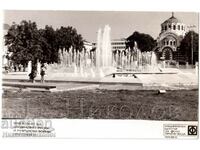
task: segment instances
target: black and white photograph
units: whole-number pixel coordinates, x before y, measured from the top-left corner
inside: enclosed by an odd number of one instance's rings
[[[67,120],[75,120],[79,119],[87,121],[95,120],[132,121],[151,121],[155,122],[160,121],[164,122],[161,131],[164,138],[192,137],[197,138],[198,134],[198,106],[199,102],[198,98],[199,52],[199,13],[195,12],[165,11],[89,11],[52,10],[3,10],[3,31],[2,72],[2,115],[1,117],[3,121],[12,120],[48,119]],[[17,136],[28,136],[20,130],[21,135]],[[173,122],[184,122],[180,124],[173,123]]]

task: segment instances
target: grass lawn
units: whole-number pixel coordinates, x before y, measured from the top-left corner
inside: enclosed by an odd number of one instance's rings
[[[194,121],[198,120],[198,90],[185,90],[169,91],[165,94],[159,94],[155,91],[151,91],[137,90],[133,91],[125,90],[81,90],[64,92],[52,93],[30,92],[19,92],[7,90],[3,94],[3,106],[2,104],[3,109],[2,118],[60,118],[83,119],[93,118],[94,119],[132,119],[155,120]]]

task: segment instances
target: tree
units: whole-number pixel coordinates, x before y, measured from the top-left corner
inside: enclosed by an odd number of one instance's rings
[[[127,38],[126,47],[126,48],[130,48],[133,49],[135,41],[136,42],[137,42],[138,47],[142,52],[145,51],[152,51],[152,49],[156,46],[156,42],[150,35],[142,33],[140,33],[136,31],[133,34]]]
[[[41,47],[41,43],[40,39],[41,39],[40,33],[35,22],[27,21],[23,20],[20,24],[14,24],[9,28],[8,32],[5,36],[5,44],[8,48],[8,52],[10,53],[9,58],[11,60],[15,63],[24,65],[25,66],[27,65],[28,61],[32,61],[32,67],[30,77],[33,81],[36,76],[37,66],[37,61],[41,59],[39,58],[42,58],[43,52]]]
[[[44,29],[41,29],[39,30],[40,34],[40,39],[42,51],[42,55],[40,59],[40,60],[42,64],[45,63],[57,63],[59,59],[58,57],[59,45],[57,38],[57,34],[55,30],[50,26],[46,25]]]
[[[70,26],[66,27],[61,26],[61,28],[56,30],[57,34],[57,37],[59,45],[59,49],[61,49],[63,51],[69,51],[70,48],[72,48],[73,55],[72,60],[74,63],[74,52],[80,51],[81,52],[83,50],[84,46],[84,42],[82,36],[79,34],[78,34],[76,29]]]
[[[179,51],[181,55],[185,56],[187,62],[189,62],[189,64],[194,64],[196,60],[197,61],[198,61],[198,57],[199,41],[199,34],[193,31],[188,31],[190,32],[187,32],[185,36],[181,42],[180,46],[179,50],[180,49]],[[192,50],[193,52],[193,63],[192,60]]]

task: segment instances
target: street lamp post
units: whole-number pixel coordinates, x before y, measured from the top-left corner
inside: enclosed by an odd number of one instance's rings
[[[193,55],[194,51],[193,46],[193,32],[191,32],[191,62],[193,66]]]
[[[194,43],[193,38],[193,32],[195,30],[193,30],[196,26],[195,25],[191,25],[187,27],[190,29],[191,32],[192,30],[191,35],[191,62],[193,66],[193,57],[194,53],[192,52],[194,52],[193,41]]]

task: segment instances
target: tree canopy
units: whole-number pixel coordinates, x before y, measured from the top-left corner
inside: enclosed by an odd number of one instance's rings
[[[37,26],[35,22],[28,21],[23,21],[19,24],[13,24],[9,29],[6,35],[5,36],[5,44],[8,48],[8,52],[10,53],[9,58],[11,60],[15,63],[25,65],[29,60],[34,61],[35,58],[40,58],[41,54],[42,56],[42,51],[39,39],[40,39],[40,35],[38,31]]]
[[[40,34],[40,39],[42,51],[41,60],[42,63],[51,63],[58,62],[58,58],[59,44],[57,39],[57,35],[55,30],[50,26],[46,25],[44,29],[41,29],[39,30]]]
[[[199,43],[199,34],[193,31],[188,31],[190,32],[187,32],[184,38],[181,42],[179,51],[182,55],[186,57],[187,60],[185,61],[187,61],[191,64],[192,63],[194,64],[195,61],[198,61],[198,57]],[[193,62],[191,62],[192,58],[191,60],[192,50],[192,46],[193,48]]]
[[[126,48],[130,48],[133,49],[135,41],[136,42],[137,42],[138,47],[142,52],[145,51],[152,51],[155,46],[156,46],[156,42],[150,35],[142,33],[140,33],[137,31],[134,32],[134,33],[127,38],[126,47]]]
[[[66,27],[61,26],[61,28],[56,30],[57,34],[58,44],[59,42],[59,48],[62,50],[67,50],[67,52],[70,48],[71,47],[76,50],[82,51],[82,50],[84,47],[83,39],[81,35],[76,32],[78,31],[74,28],[70,26]]]

